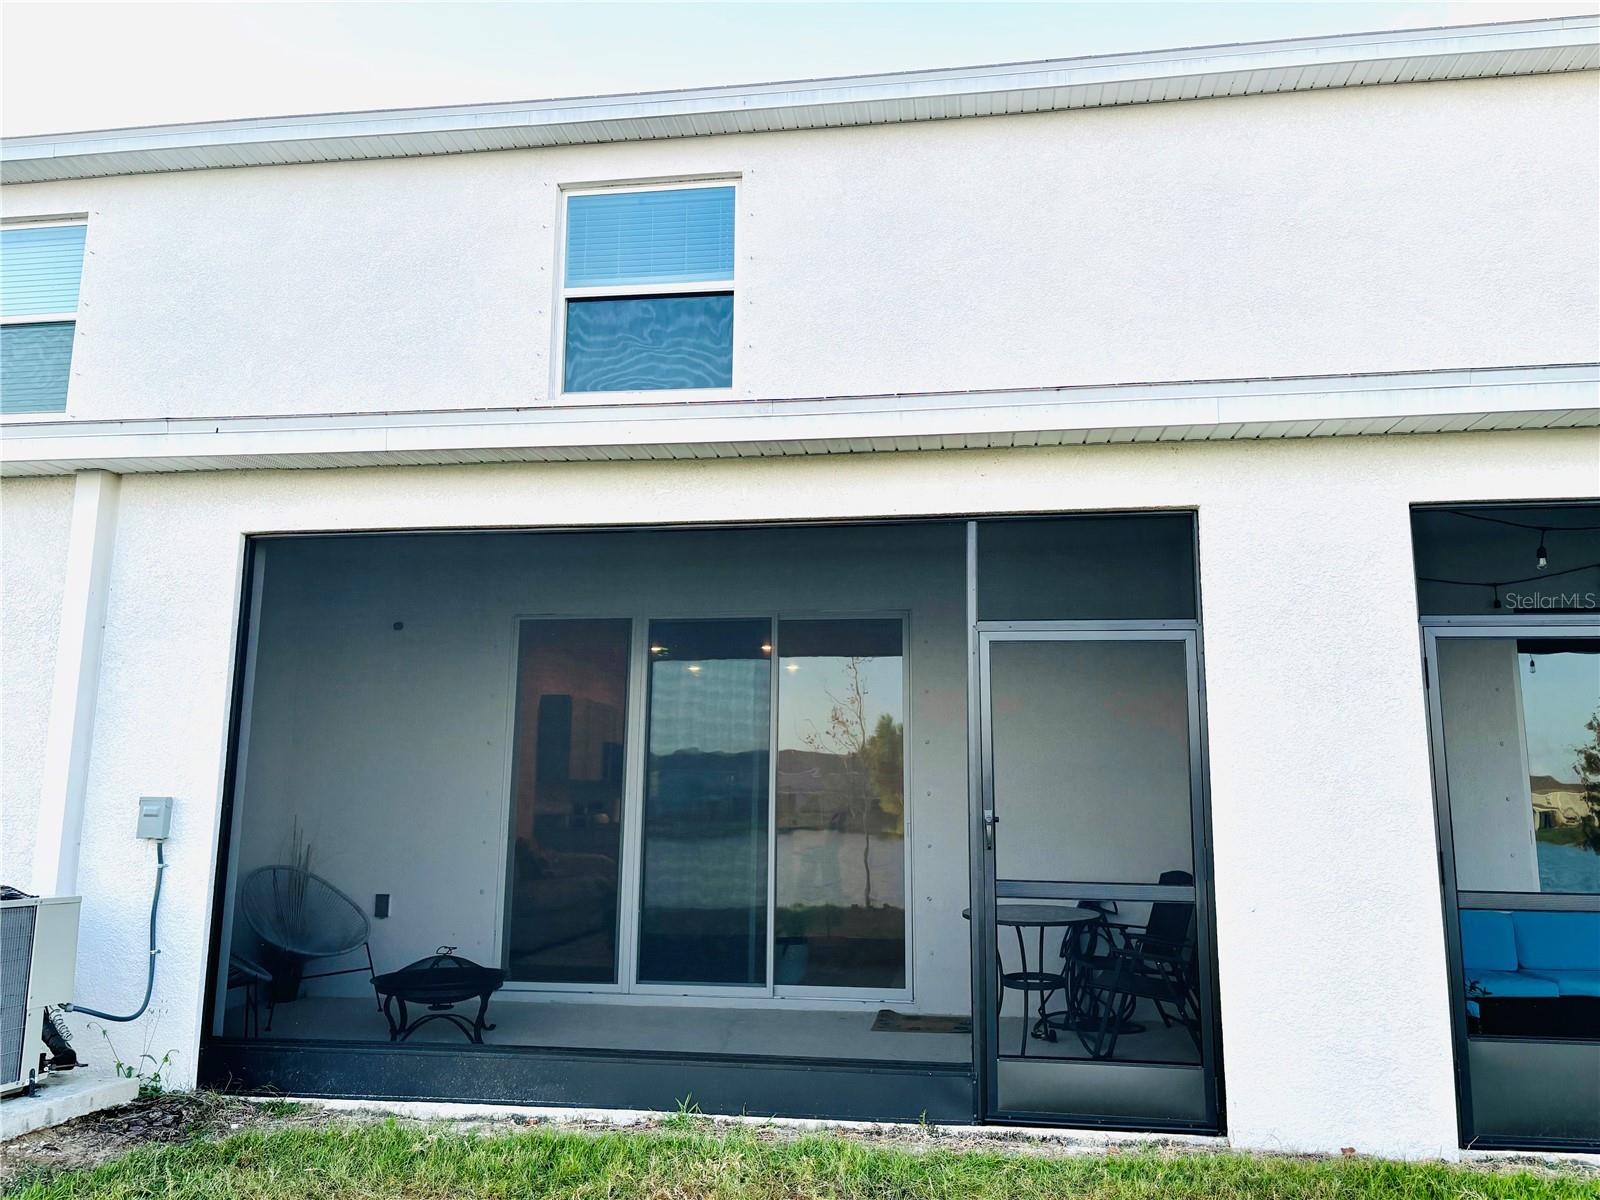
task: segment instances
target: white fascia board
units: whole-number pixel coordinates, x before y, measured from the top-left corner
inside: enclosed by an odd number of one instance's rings
[[[42,475],[97,468],[125,472],[346,466],[437,462],[552,461],[606,458],[711,458],[1145,440],[1221,440],[1486,429],[1600,426],[1600,363],[1376,375],[1135,384],[1010,391],[595,407],[108,420],[33,417],[0,422],[0,475]]]
[[[1576,16],[1533,21],[1346,35],[829,79],[512,103],[268,118],[10,138],[0,143],[0,182],[15,183],[180,170],[396,157],[744,132],[834,127],[1308,90],[1404,81],[1431,81],[1592,69],[1600,65],[1600,16]]]

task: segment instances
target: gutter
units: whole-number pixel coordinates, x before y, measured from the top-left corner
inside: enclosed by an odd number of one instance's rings
[[[10,138],[0,142],[0,181],[8,184],[185,170],[391,158],[778,130],[816,129],[1392,84],[1600,69],[1600,15],[1531,21],[1311,38],[803,81],[522,102],[238,120]]]
[[[1031,389],[712,402],[237,416],[94,419],[37,416],[0,421],[0,476],[36,476],[99,469],[122,473],[502,462],[753,457],[1165,441],[1250,440],[1496,430],[1600,427],[1600,363],[1591,363],[1263,379],[1110,384]]]

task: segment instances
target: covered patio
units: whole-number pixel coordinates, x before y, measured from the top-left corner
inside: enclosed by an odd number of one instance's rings
[[[1208,1080],[1212,1022],[1191,835],[1194,669],[1181,650],[1196,618],[1191,517],[1164,514],[989,522],[938,521],[726,528],[299,536],[252,542],[248,620],[211,1004],[208,1074],[318,1094],[549,1095],[553,1102],[640,1104],[715,1069],[776,1072],[774,1088],[727,1086],[739,1110],[822,1114],[826,1090],[873,1073],[871,1115],[972,1119],[981,1059],[1078,1062],[1101,1078],[1165,1080],[1089,1113],[1102,1123],[1203,1125],[1209,1119],[1194,1084],[1172,1111],[1161,1096],[1172,1080]],[[1016,823],[1001,835],[1000,865],[1035,881],[1100,880],[1100,885],[984,881],[995,833],[971,802],[973,671],[980,632],[1064,622],[1069,627],[1135,622],[1112,643],[998,643],[994,729],[1022,744],[997,775]],[[1163,919],[1172,927],[1171,972],[1155,991],[1149,938]],[[1038,1067],[1023,1063],[1010,1088],[1079,1106],[1088,1092],[1036,1087]],[[440,1053],[497,1062],[494,1087],[451,1074]],[[1020,928],[1005,909],[1018,899],[1075,917]],[[671,1061],[685,1082],[644,1085],[626,1066]],[[612,1080],[551,1081],[551,1056]],[[1051,763],[1043,746],[1066,734],[1072,761]],[[795,1069],[820,1098],[794,1090]]]

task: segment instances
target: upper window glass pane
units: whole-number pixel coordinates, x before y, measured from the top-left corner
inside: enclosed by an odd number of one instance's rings
[[[1195,619],[1197,613],[1193,548],[1193,522],[1189,513],[979,522],[978,534],[977,614],[980,620]]]
[[[73,321],[0,325],[0,413],[60,412],[65,410],[75,326]]]
[[[1439,638],[1437,654],[1445,765],[1459,891],[1568,893],[1600,893],[1600,638],[1550,637],[1546,638]]]
[[[723,293],[710,295],[664,296],[639,298],[570,300],[566,311],[565,391],[570,392],[618,391],[731,387],[733,296]]]
[[[1590,504],[1478,506],[1416,509],[1412,519],[1419,608],[1422,615],[1497,615],[1600,611],[1600,505]]]
[[[714,187],[574,195],[568,200],[565,269],[567,287],[731,280],[733,276],[734,187]]]
[[[76,312],[86,231],[84,225],[30,228],[7,228],[0,232],[0,316],[21,316]]]

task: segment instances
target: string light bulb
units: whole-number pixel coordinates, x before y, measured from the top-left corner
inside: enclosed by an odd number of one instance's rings
[[[1543,571],[1548,567],[1549,557],[1545,541],[1546,530],[1540,530],[1540,539],[1536,551],[1536,569]]]

